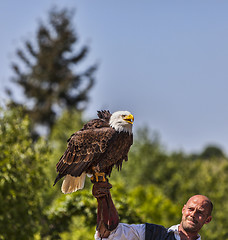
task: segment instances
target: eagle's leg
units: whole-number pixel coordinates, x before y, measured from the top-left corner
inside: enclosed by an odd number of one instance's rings
[[[106,182],[107,181],[106,174],[102,172],[101,173],[97,172],[96,171],[92,177],[91,176],[91,181],[94,182],[94,181],[97,182]]]

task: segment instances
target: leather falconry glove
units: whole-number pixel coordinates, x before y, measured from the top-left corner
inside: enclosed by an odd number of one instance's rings
[[[95,198],[97,198],[98,205],[97,214],[97,230],[103,238],[104,236],[105,238],[105,234],[107,231],[109,232],[115,229],[117,226],[119,222],[119,218],[118,213],[115,207],[111,197],[110,190],[113,186],[107,181],[105,182],[94,182],[92,193]]]

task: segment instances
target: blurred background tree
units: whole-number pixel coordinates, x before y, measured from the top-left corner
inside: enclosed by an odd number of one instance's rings
[[[200,157],[204,159],[215,158],[221,158],[221,159],[225,157],[225,155],[222,150],[222,149],[217,146],[213,145],[208,145],[208,147],[207,145],[201,154]]]
[[[59,10],[53,7],[49,13],[49,21],[47,24],[41,23],[38,27],[35,46],[30,40],[25,42],[25,48],[17,50],[17,55],[23,64],[23,68],[17,63],[12,64],[15,75],[12,81],[23,88],[26,99],[26,105],[25,110],[32,120],[34,128],[40,125],[45,126],[50,133],[58,113],[59,114],[65,109],[75,109],[79,111],[85,109],[88,98],[88,94],[94,83],[94,74],[97,67],[95,64],[83,70],[79,65],[85,58],[89,50],[88,46],[82,46],[80,50],[75,50],[75,46],[78,42],[78,37],[72,25],[73,12],[65,9]],[[7,90],[11,97],[13,105],[22,105],[12,96],[12,90]]]

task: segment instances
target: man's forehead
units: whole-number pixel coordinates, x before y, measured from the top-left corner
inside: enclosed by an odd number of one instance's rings
[[[195,197],[191,197],[193,198],[190,198],[186,204],[189,207],[194,207],[198,209],[204,211],[202,210],[207,210],[209,207],[209,201],[208,203],[207,199],[199,198]]]

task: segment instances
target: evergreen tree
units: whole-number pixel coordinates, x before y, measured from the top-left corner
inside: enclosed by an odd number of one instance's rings
[[[50,131],[55,121],[57,114],[64,109],[73,109],[80,110],[84,109],[88,100],[88,93],[94,83],[94,75],[96,68],[95,64],[80,72],[77,68],[78,64],[85,58],[88,52],[88,47],[84,46],[75,53],[74,45],[78,42],[78,37],[74,30],[72,23],[73,12],[66,9],[60,10],[53,8],[49,13],[49,21],[47,25],[40,23],[37,33],[36,44],[36,48],[29,40],[25,42],[25,48],[17,50],[17,55],[24,65],[23,70],[17,63],[13,63],[12,66],[15,73],[14,82],[22,87],[27,101],[26,107],[26,111],[33,121],[35,127],[41,125],[46,126]],[[20,103],[11,96],[13,105],[20,105]],[[10,89],[7,93],[11,94]]]

